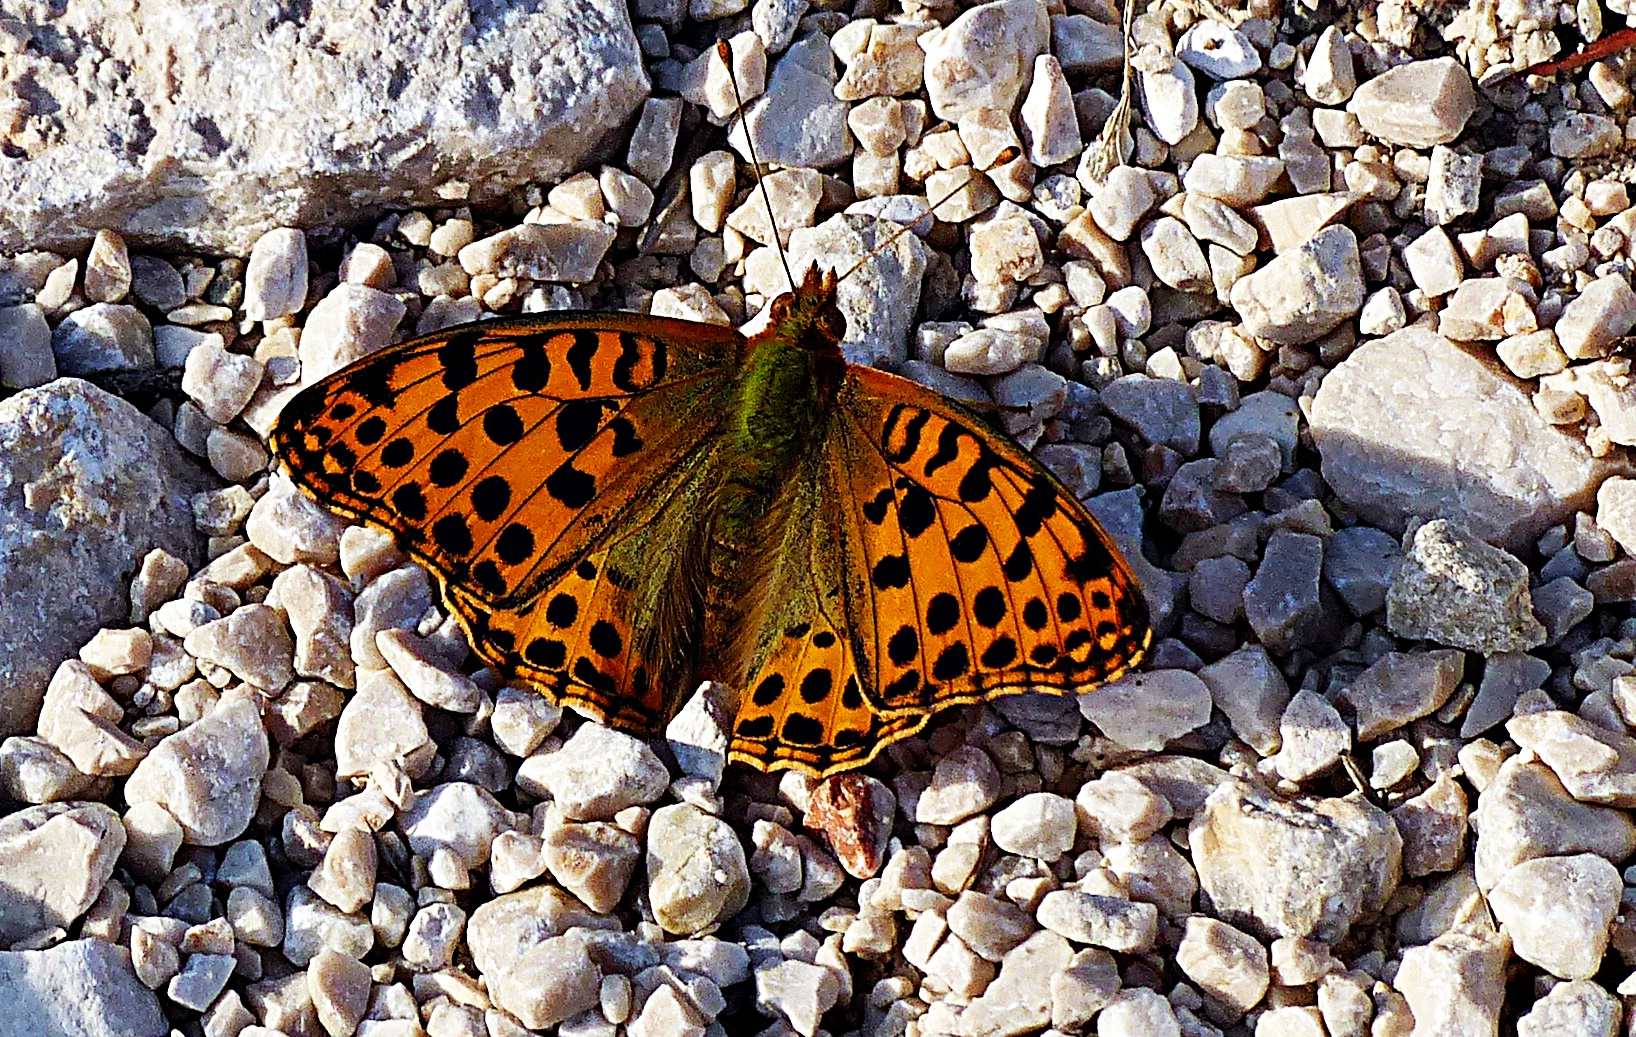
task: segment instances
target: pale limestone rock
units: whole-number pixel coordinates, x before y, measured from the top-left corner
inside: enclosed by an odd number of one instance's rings
[[[1190,826],[1189,839],[1201,886],[1223,918],[1267,935],[1308,936],[1329,941],[1338,940],[1361,914],[1382,908],[1397,886],[1401,871],[1401,839],[1387,815],[1358,800],[1324,799],[1300,802],[1283,801],[1235,780],[1214,791]]]
[[[1588,507],[1601,480],[1624,468],[1620,460],[1592,458],[1578,435],[1554,429],[1541,420],[1525,392],[1443,338],[1417,326],[1360,347],[1325,378],[1311,407],[1311,421],[1326,483],[1364,519],[1386,530],[1401,532],[1409,516],[1459,518],[1481,539],[1513,551],[1525,549],[1541,531]]]

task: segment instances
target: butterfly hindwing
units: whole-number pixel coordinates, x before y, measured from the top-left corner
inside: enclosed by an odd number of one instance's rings
[[[577,314],[500,320],[450,329],[385,349],[301,392],[281,414],[272,439],[293,479],[338,512],[388,530],[442,581],[447,604],[469,629],[478,655],[630,730],[653,731],[664,714],[663,690],[654,685],[636,635],[659,593],[642,553],[670,549],[695,534],[677,519],[661,521],[666,507],[698,485],[704,444],[719,423],[718,398],[743,339],[731,329],[659,318]]]

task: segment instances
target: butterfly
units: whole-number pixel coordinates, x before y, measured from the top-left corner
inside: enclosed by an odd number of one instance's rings
[[[481,660],[622,731],[654,738],[703,679],[732,689],[729,759],[767,770],[790,768],[819,777],[864,765],[890,743],[920,732],[936,709],[1032,690],[1072,693],[1118,677],[1142,659],[1151,638],[1145,601],[1130,568],[1099,524],[1048,470],[972,411],[911,380],[843,361],[836,274],[813,269],[772,307],[767,327],[751,337],[721,326],[637,314],[570,312],[503,318],[448,328],[383,349],[301,390],[279,414],[270,440],[289,477],[331,510],[389,532],[441,582],[444,600]]]

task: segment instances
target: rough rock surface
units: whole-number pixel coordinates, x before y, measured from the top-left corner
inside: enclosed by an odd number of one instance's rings
[[[69,4],[15,23],[22,38],[35,40],[10,75],[30,80],[37,97],[0,168],[0,251],[78,245],[108,226],[137,241],[164,241],[209,249],[242,250],[271,227],[312,225],[340,209],[359,213],[382,205],[492,199],[526,179],[551,178],[574,168],[605,134],[638,108],[649,89],[625,6],[601,0],[567,5],[535,0],[520,7],[392,3],[367,16],[342,10],[308,27],[227,4],[212,7],[208,61],[196,47],[200,22],[144,6],[119,14],[95,4]],[[88,64],[128,69],[106,88],[87,94],[75,70]],[[429,39],[451,44],[427,50]]]
[[[170,435],[130,405],[80,380],[62,380],[0,402],[0,563],[0,607],[10,618],[0,636],[0,734],[20,733],[32,728],[47,682],[59,661],[75,652],[99,627],[123,625],[129,614],[129,600],[117,589],[148,551],[158,547],[195,564],[203,558],[203,542],[194,525],[189,498],[214,482],[184,455]]]

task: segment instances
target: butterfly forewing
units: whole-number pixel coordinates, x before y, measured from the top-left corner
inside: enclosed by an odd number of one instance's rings
[[[450,329],[385,349],[308,388],[285,408],[271,438],[293,479],[335,510],[388,530],[441,580],[448,605],[468,628],[477,655],[629,730],[653,733],[669,707],[643,652],[654,603],[663,591],[649,558],[675,554],[692,527],[664,510],[696,492],[708,443],[722,419],[721,392],[743,339],[730,329],[688,322],[615,315],[577,314],[496,321]]]

